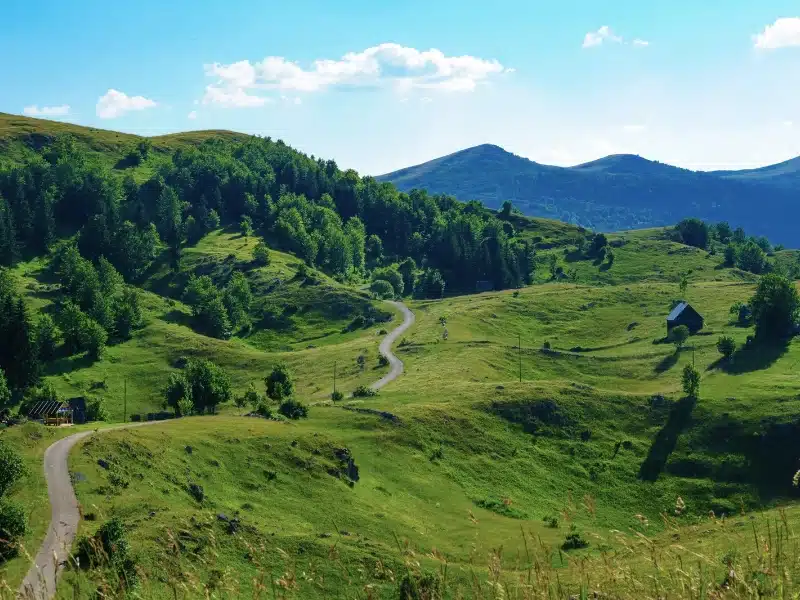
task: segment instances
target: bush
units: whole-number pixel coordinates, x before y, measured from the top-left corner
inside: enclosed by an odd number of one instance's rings
[[[332,391],[331,398],[333,402],[338,402],[344,399],[344,396],[342,392],[338,390],[337,390],[333,392]]]
[[[0,439],[0,496],[5,495],[9,490],[26,472],[25,466],[21,455],[14,448],[4,441]]]
[[[135,586],[138,579],[135,560],[130,556],[130,546],[126,538],[126,529],[123,522],[118,518],[113,518],[102,525],[94,536],[81,538],[77,545],[76,555],[80,566],[86,568],[109,566],[115,570],[120,583],[123,588],[129,589]]]
[[[564,542],[561,547],[563,550],[568,551],[576,549],[580,549],[588,547],[589,543],[573,526],[570,532],[566,537]]]
[[[721,336],[718,340],[716,345],[718,350],[726,359],[731,357],[735,351],[736,347],[736,344],[733,338],[729,336]]]
[[[385,356],[381,354],[378,358],[378,366],[380,367],[384,367],[389,365],[389,359]]]
[[[405,284],[403,276],[396,266],[375,269],[372,274],[372,278],[375,283],[378,281],[386,281],[391,285],[393,292],[393,296],[401,297],[403,295],[405,288]]]
[[[378,391],[367,386],[363,385],[360,385],[354,390],[353,395],[355,397],[373,397],[378,395]]]
[[[390,299],[395,297],[395,291],[392,285],[388,281],[381,279],[377,279],[372,282],[370,286],[370,290],[376,298],[383,299]]]
[[[203,487],[197,484],[192,483],[188,487],[188,491],[191,496],[198,502],[203,503],[205,496]]]
[[[265,379],[266,390],[267,396],[273,400],[279,401],[292,397],[294,390],[294,383],[290,372],[285,364],[282,363],[275,366],[272,371]]]
[[[255,247],[253,253],[253,258],[256,263],[261,266],[265,266],[269,265],[271,261],[268,247],[266,245],[261,239]]]
[[[254,408],[254,412],[260,416],[267,419],[272,418],[273,414],[272,407],[262,398]]]
[[[559,521],[557,517],[552,515],[543,517],[543,522],[546,527],[555,529],[559,527]]]
[[[279,408],[279,412],[287,418],[295,420],[302,418],[307,418],[308,414],[308,408],[300,402],[291,398],[289,398],[280,404]]]
[[[88,422],[95,421],[106,421],[110,418],[108,412],[104,405],[102,399],[91,399],[86,405],[86,419]]]
[[[684,244],[704,249],[708,246],[709,230],[706,223],[696,218],[690,218],[680,221],[676,227],[676,231],[680,239]]]
[[[550,350],[551,349],[551,345],[550,341],[546,340],[545,340],[542,346],[542,348],[546,350]]]
[[[443,587],[441,577],[436,573],[429,573],[417,574],[409,572],[400,580],[399,587],[399,600],[440,600],[443,596]]]
[[[18,543],[26,534],[28,530],[28,523],[26,514],[24,508],[20,505],[3,498],[0,502],[0,560],[6,560],[12,558],[18,554]]]
[[[200,414],[204,412],[215,413],[218,404],[227,402],[231,397],[231,387],[229,375],[219,366],[208,360],[191,360],[187,366],[186,379],[191,388],[191,399],[196,413]]]

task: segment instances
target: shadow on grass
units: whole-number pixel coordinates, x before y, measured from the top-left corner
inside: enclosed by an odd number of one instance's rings
[[[193,317],[189,314],[177,309],[172,309],[164,314],[161,319],[166,322],[185,326],[189,328],[193,328]]]
[[[740,347],[726,363],[721,366],[726,373],[733,374],[740,374],[758,370],[766,369],[773,365],[776,361],[788,351],[790,339],[771,342],[756,342]]]
[[[663,373],[667,371],[673,367],[677,362],[681,352],[677,350],[672,353],[665,356],[654,368],[654,372],[659,373]]]
[[[696,404],[696,399],[687,397],[675,403],[672,408],[666,423],[656,436],[646,458],[640,466],[639,478],[645,481],[655,481],[663,470],[669,457],[674,450],[679,436],[690,425],[692,412]]]
[[[65,356],[56,359],[47,365],[44,373],[49,376],[55,376],[67,374],[81,369],[90,367],[94,364],[95,360],[87,354],[79,354],[81,355]]]

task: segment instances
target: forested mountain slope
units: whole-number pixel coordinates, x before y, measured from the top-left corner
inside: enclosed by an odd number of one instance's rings
[[[489,207],[498,208],[508,199],[525,214],[555,218],[601,231],[610,231],[669,225],[687,217],[695,217],[712,221],[728,221],[757,235],[765,235],[775,242],[797,246],[800,242],[800,236],[790,222],[800,213],[800,188],[797,184],[797,160],[751,171],[710,173],[685,170],[631,155],[613,155],[588,163],[567,168],[543,165],[512,154],[497,146],[486,144],[457,152],[447,156],[378,177],[382,181],[392,182],[402,190],[424,189],[433,194],[451,194],[463,201],[479,200]]]

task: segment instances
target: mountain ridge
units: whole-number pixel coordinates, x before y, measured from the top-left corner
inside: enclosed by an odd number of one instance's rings
[[[668,225],[686,217],[697,217],[710,221],[728,221],[780,243],[797,245],[800,237],[787,223],[792,217],[800,215],[796,194],[800,189],[800,157],[764,167],[739,171],[694,171],[629,154],[617,154],[569,167],[542,164],[506,151],[494,144],[484,144],[376,177],[380,181],[392,182],[402,191],[419,188],[435,193],[452,195],[462,201],[477,200],[496,210],[508,199],[526,215],[554,218],[598,230],[609,231]],[[757,204],[759,211],[751,210]]]

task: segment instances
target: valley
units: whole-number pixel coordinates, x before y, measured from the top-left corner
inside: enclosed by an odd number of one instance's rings
[[[7,423],[0,440],[20,456],[25,470],[6,488],[2,503],[20,506],[28,524],[2,565],[0,597],[13,598],[47,532],[49,509],[42,465],[45,449],[67,434],[89,432],[69,453],[69,474],[81,510],[78,536],[57,587],[56,598],[437,598],[790,598],[800,590],[797,547],[798,387],[799,341],[785,333],[796,323],[799,253],[761,241],[757,223],[739,233],[716,223],[666,216],[663,226],[600,234],[583,226],[496,210],[417,190],[409,193],[295,151],[280,141],[214,131],[145,138],[9,116],[0,119],[0,215],[12,215],[1,231],[2,300],[32,332],[18,348],[36,348],[36,373],[17,355],[5,354]],[[44,397],[59,402],[81,397],[100,419],[57,429],[24,420],[25,410]],[[667,315],[684,299],[704,318],[702,330],[683,339],[667,333]],[[49,354],[42,352],[44,314],[60,329]],[[156,421],[153,426],[99,431],[122,423]],[[53,214],[22,226],[25,205],[33,215]],[[52,234],[47,248],[37,246],[39,230]],[[7,317],[3,332],[21,329]]]

